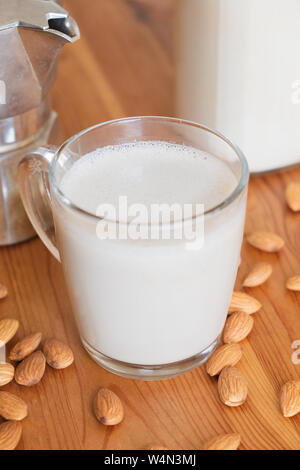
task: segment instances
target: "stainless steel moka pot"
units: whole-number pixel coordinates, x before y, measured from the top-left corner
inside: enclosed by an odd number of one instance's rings
[[[57,144],[59,136],[57,122],[57,114],[51,109],[50,100],[50,92],[56,77],[57,59],[62,46],[69,42],[75,42],[79,37],[79,30],[77,24],[60,5],[63,1],[39,0],[0,0],[0,184],[0,245],[8,245],[20,242],[31,238],[35,233],[26,215],[18,193],[17,182],[17,167],[20,160],[30,151],[34,148],[45,144]]]

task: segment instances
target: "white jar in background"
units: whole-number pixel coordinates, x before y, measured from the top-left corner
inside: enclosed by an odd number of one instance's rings
[[[177,21],[177,73],[176,98],[177,116],[183,118],[199,122],[220,131],[238,144],[247,157],[251,172],[263,172],[281,168],[300,163],[300,0],[178,0]]]

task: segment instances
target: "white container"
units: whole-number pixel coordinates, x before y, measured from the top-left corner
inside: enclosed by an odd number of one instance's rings
[[[240,146],[247,158],[251,172],[262,172],[286,167],[300,162],[300,28],[300,0],[178,0],[177,23],[177,84],[176,88],[177,116],[205,124],[222,132]]]

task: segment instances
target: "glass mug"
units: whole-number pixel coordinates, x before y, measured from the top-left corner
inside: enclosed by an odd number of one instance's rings
[[[240,259],[247,196],[248,168],[245,158],[239,149],[223,136],[198,124],[171,118],[155,117],[134,117],[103,123],[83,131],[66,141],[59,149],[52,147],[43,147],[30,154],[20,163],[18,176],[20,192],[27,214],[39,236],[51,252],[62,265],[70,298],[83,345],[92,358],[107,370],[122,376],[143,380],[164,379],[187,372],[207,360],[218,343],[225,322]],[[61,180],[79,158],[107,145],[123,144],[138,141],[161,141],[190,146],[212,154],[227,164],[236,177],[236,186],[231,194],[217,206],[204,213],[204,246],[190,250],[185,240],[162,240],[100,239],[96,236],[98,223],[104,218],[84,211],[69,200],[60,188]]]

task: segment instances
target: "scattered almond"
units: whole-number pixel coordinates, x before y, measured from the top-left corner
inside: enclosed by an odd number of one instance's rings
[[[4,285],[0,283],[0,299],[5,299],[3,298],[7,297],[8,293],[7,287]]]
[[[289,183],[286,189],[286,199],[287,203],[291,210],[295,212],[300,211],[300,184],[298,183],[293,182]]]
[[[206,363],[206,368],[207,372],[210,376],[214,376],[220,373],[223,368],[229,366],[233,366],[238,363],[242,356],[242,347],[238,344],[226,344],[221,346],[215,350]]]
[[[244,288],[245,287],[254,287],[259,286],[266,282],[271,275],[272,273],[272,267],[270,264],[266,263],[258,263],[258,264],[254,266],[245,279],[243,283]]]
[[[209,441],[203,446],[203,450],[209,450],[213,451],[222,450],[237,450],[240,444],[241,440],[241,436],[238,434],[224,434],[216,437]]]
[[[13,420],[18,421],[22,420],[27,416],[28,412],[27,403],[19,397],[13,394],[8,392],[0,391],[0,416],[8,420]]]
[[[245,293],[241,292],[233,292],[229,308],[229,314],[233,312],[241,311],[250,314],[256,313],[261,308],[261,304],[258,300],[251,296]]]
[[[8,421],[0,424],[0,450],[14,450],[17,446],[20,440],[22,433],[22,426],[20,422],[14,421]]]
[[[36,350],[39,345],[41,341],[42,335],[40,332],[38,332],[27,336],[16,344],[11,350],[9,355],[9,359],[15,361],[20,361],[22,360]]]
[[[246,379],[240,371],[234,367],[225,367],[221,372],[219,376],[218,383],[218,389],[220,400],[226,405],[232,407],[236,407],[241,405],[245,403],[247,397],[248,391],[248,385]]]
[[[69,346],[62,342],[55,339],[49,339],[44,342],[43,351],[45,355],[47,363],[53,368],[58,369],[62,369],[66,368],[72,364],[74,360],[73,353]]]
[[[286,287],[288,290],[295,291],[300,291],[300,276],[292,276],[294,277],[290,277],[286,282]]]
[[[109,425],[115,425],[120,423],[123,419],[124,415],[124,411],[122,403],[118,396],[115,393],[108,389],[100,388],[94,400],[94,411],[97,418],[102,424]]]
[[[0,345],[4,343],[5,344],[7,344],[13,337],[17,331],[19,327],[19,323],[17,320],[13,319],[4,319],[0,320]]]
[[[225,344],[242,342],[241,341],[247,337],[253,328],[254,322],[252,315],[250,315],[244,312],[236,312],[229,316],[226,322],[224,329],[223,336],[223,340]]]
[[[9,383],[13,380],[15,370],[13,365],[8,363],[0,363],[0,386],[3,386]]]
[[[294,416],[300,412],[300,381],[290,381],[283,385],[281,389],[280,396],[280,404],[283,416],[286,417],[290,417]]]
[[[44,354],[40,351],[36,351],[30,355],[21,362],[20,362],[15,371],[15,380],[18,384],[26,386],[32,386],[36,384],[41,380],[43,376],[45,371],[46,361]]]
[[[246,238],[248,243],[254,247],[262,251],[269,252],[277,252],[282,249],[285,243],[281,237],[274,233],[270,232],[254,232],[249,234],[248,234]]]

